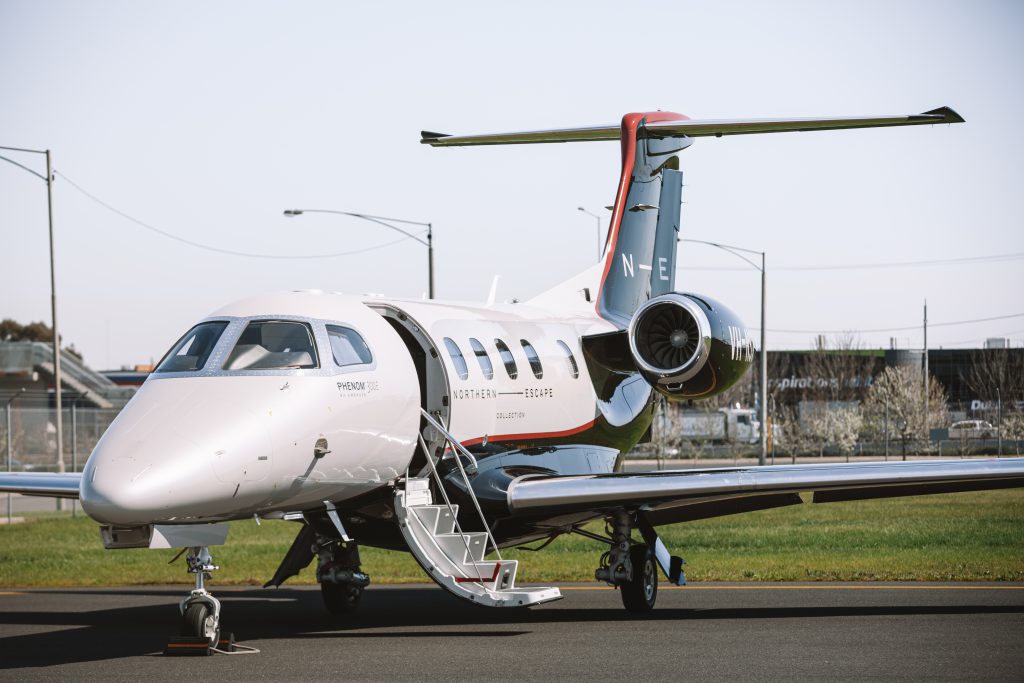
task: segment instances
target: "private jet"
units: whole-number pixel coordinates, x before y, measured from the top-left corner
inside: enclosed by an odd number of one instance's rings
[[[765,466],[624,473],[624,454],[650,437],[655,400],[703,400],[725,391],[747,372],[757,353],[745,326],[729,308],[711,297],[677,290],[675,279],[682,185],[679,156],[698,137],[963,122],[957,112],[945,107],[916,115],[793,119],[695,120],[670,112],[629,113],[619,125],[467,136],[423,132],[421,142],[435,147],[603,141],[620,141],[622,165],[603,256],[598,264],[525,302],[484,304],[355,296],[325,291],[294,291],[250,297],[218,309],[198,322],[177,341],[102,437],[80,474],[0,474],[0,491],[75,498],[99,525],[105,548],[181,548],[196,585],[180,603],[182,635],[218,642],[222,605],[205,587],[216,567],[209,548],[225,543],[230,520],[292,520],[298,533],[267,586],[279,586],[314,561],[326,609],[338,614],[353,611],[370,579],[360,563],[359,546],[409,551],[433,582],[457,597],[486,607],[528,607],[561,598],[556,587],[516,586],[518,562],[501,557],[501,550],[578,533],[602,547],[594,577],[618,589],[625,609],[642,613],[655,607],[660,571],[671,584],[684,584],[683,562],[659,540],[658,526],[802,503],[801,493],[813,493],[814,503],[1019,486],[1024,485],[1024,459]],[[603,521],[604,534],[590,524]]]

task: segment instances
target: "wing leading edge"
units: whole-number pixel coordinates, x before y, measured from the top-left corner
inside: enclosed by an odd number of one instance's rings
[[[663,524],[799,503],[799,492],[814,492],[814,503],[1024,486],[1024,458],[997,459],[913,462],[791,465],[553,477],[527,475],[513,481],[508,488],[508,505],[514,515],[550,514],[635,507],[646,511],[652,523]]]
[[[81,473],[32,473],[20,472],[12,473],[0,473],[0,493],[17,493],[25,495],[79,499],[80,482],[82,477]]]

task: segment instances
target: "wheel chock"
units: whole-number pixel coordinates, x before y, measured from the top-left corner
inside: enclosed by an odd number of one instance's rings
[[[236,644],[234,633],[222,634],[215,648],[211,648],[221,653],[226,653],[231,654],[239,650]]]
[[[179,636],[169,640],[164,649],[163,654],[167,656],[209,656],[213,654],[208,638],[188,636]]]

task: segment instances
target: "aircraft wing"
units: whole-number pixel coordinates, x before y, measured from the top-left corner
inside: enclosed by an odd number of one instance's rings
[[[549,516],[564,513],[632,508],[642,510],[653,526],[801,503],[800,492],[813,492],[816,503],[1024,486],[1024,458],[1000,458],[939,461],[847,463],[704,469],[570,476],[524,475],[510,482],[507,494],[509,507],[513,514]]]
[[[22,472],[1,472],[0,477],[0,493],[17,493],[27,495],[64,498],[79,498],[79,489],[82,476],[81,473],[44,473]]]
[[[919,114],[897,115],[800,118],[720,119],[697,120],[685,118],[655,121],[646,124],[646,134],[656,136],[719,137],[727,135],[825,130],[898,126],[961,123],[965,120],[950,107],[941,107]],[[427,131],[421,132],[421,143],[437,147],[596,141],[619,140],[621,136],[621,125],[613,125],[476,135],[452,135]]]

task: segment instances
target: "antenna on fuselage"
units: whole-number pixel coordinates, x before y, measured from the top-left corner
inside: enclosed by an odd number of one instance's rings
[[[493,306],[495,304],[498,285],[501,275],[496,274],[493,279],[487,299],[486,304],[487,307]]]

